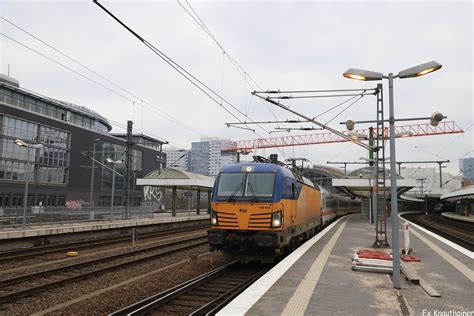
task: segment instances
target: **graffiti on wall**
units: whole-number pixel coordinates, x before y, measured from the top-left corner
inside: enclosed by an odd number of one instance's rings
[[[82,206],[82,202],[84,201],[78,200],[67,200],[65,204],[68,209],[80,209]]]
[[[144,189],[144,200],[147,201],[152,201],[161,202],[163,197],[163,191],[161,188],[153,186],[145,186]]]

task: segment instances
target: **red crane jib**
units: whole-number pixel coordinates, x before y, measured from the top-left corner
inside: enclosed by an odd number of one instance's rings
[[[330,132],[319,133],[300,135],[270,138],[263,138],[248,140],[236,141],[232,146],[224,148],[221,152],[236,152],[244,154],[248,154],[256,149],[297,146],[346,142],[350,141]],[[395,127],[395,134],[403,133],[405,137],[414,137],[465,133],[454,121],[444,121],[435,126],[428,123],[424,124],[401,125]],[[360,140],[365,138],[360,138],[360,134],[368,135],[370,129],[361,129],[342,132],[348,136],[355,135]],[[385,128],[384,132],[385,138],[389,138],[389,129]],[[376,135],[375,127],[374,129],[374,135]]]

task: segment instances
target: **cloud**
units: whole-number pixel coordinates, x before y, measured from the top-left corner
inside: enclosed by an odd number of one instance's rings
[[[405,68],[434,59],[444,64],[440,71],[426,77],[395,82],[396,117],[428,116],[437,109],[466,128],[473,123],[472,77],[472,2],[464,2],[276,2],[247,1],[243,2],[190,2],[219,41],[231,55],[264,89],[338,89],[374,87],[377,83],[365,83],[348,80],[342,77],[342,72],[349,67],[396,73]],[[136,95],[158,109],[166,112],[205,135],[231,138],[237,140],[258,137],[249,132],[225,127],[224,123],[237,121],[199,91],[91,2],[31,2],[3,1],[2,6],[3,15]],[[121,2],[103,1],[104,5],[151,42],[255,120],[273,120],[272,111],[260,101],[250,97],[250,89],[233,66],[214,43],[175,2]],[[70,72],[2,37],[2,73],[11,65],[11,73],[24,87],[52,97],[88,106],[113,120],[123,122],[134,117],[136,126],[173,142],[188,146],[200,138],[199,133],[184,128],[148,110],[142,111],[139,100],[134,104]],[[407,139],[397,145],[397,156],[406,159],[437,159],[438,150],[449,145],[450,149],[439,154],[444,158],[455,160],[473,148],[471,128],[461,142],[450,145],[456,135]],[[306,156],[317,164],[331,159],[353,160],[364,154],[364,150],[345,144],[332,144],[283,149],[286,155]],[[338,123],[349,116],[359,119],[375,118],[375,101],[367,96],[331,123],[332,127],[343,129]],[[88,72],[3,22],[1,31],[82,72]],[[312,100],[307,102],[290,103],[295,109],[314,116],[342,100]],[[279,119],[292,118],[288,113],[273,108]],[[260,130],[261,137],[271,137]],[[277,150],[266,149],[266,155]],[[100,81],[94,74],[86,74]]]

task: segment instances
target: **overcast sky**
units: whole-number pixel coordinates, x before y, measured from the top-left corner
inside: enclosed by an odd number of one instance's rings
[[[378,82],[363,82],[345,79],[341,74],[350,67],[393,73],[434,59],[444,65],[440,71],[415,79],[396,79],[394,83],[396,117],[428,117],[435,111],[441,112],[465,130],[464,134],[408,138],[397,140],[397,160],[452,160],[450,171],[456,174],[457,162],[461,157],[473,157],[473,5],[471,1],[337,1],[279,1],[188,1],[225,50],[247,73],[246,79],[252,86],[272,90],[306,90],[374,88]],[[228,138],[238,140],[289,135],[281,133],[270,135],[257,128],[258,136],[249,131],[226,127],[224,123],[238,121],[186,80],[91,1],[2,1],[0,15],[75,59],[119,86],[115,86],[74,63],[3,20],[0,24],[2,33],[108,87],[111,91],[66,69],[1,35],[1,72],[6,74],[10,65],[10,75],[20,81],[20,86],[48,96],[86,106],[113,120],[115,132],[124,132],[115,122],[122,124],[133,118],[136,129],[164,139],[177,146],[188,147],[203,136]],[[99,1],[147,40],[254,120],[294,119],[295,117],[249,95],[252,89],[221,50],[176,1]],[[306,157],[314,164],[324,164],[328,161],[354,161],[367,154],[364,149],[348,143],[343,143],[258,151],[258,154],[278,153],[287,157]],[[338,123],[350,116],[357,120],[375,119],[375,97],[366,96],[332,121],[330,127],[344,130]],[[332,98],[285,102],[293,109],[314,117],[348,98]],[[343,107],[320,117],[322,123],[331,120]],[[383,81],[386,112],[388,117],[388,85]],[[246,118],[232,110],[241,121]],[[298,131],[290,135],[310,133]],[[190,11],[185,1],[180,2]]]

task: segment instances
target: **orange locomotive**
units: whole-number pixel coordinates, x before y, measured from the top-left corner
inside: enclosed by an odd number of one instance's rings
[[[208,231],[208,237],[210,250],[223,250],[236,256],[245,262],[253,261],[270,262],[278,255],[292,251],[296,246],[316,233],[322,225],[321,206],[321,190],[307,179],[295,174],[281,164],[264,162],[245,162],[225,166],[216,179],[214,186],[211,203],[211,221],[212,229]]]

